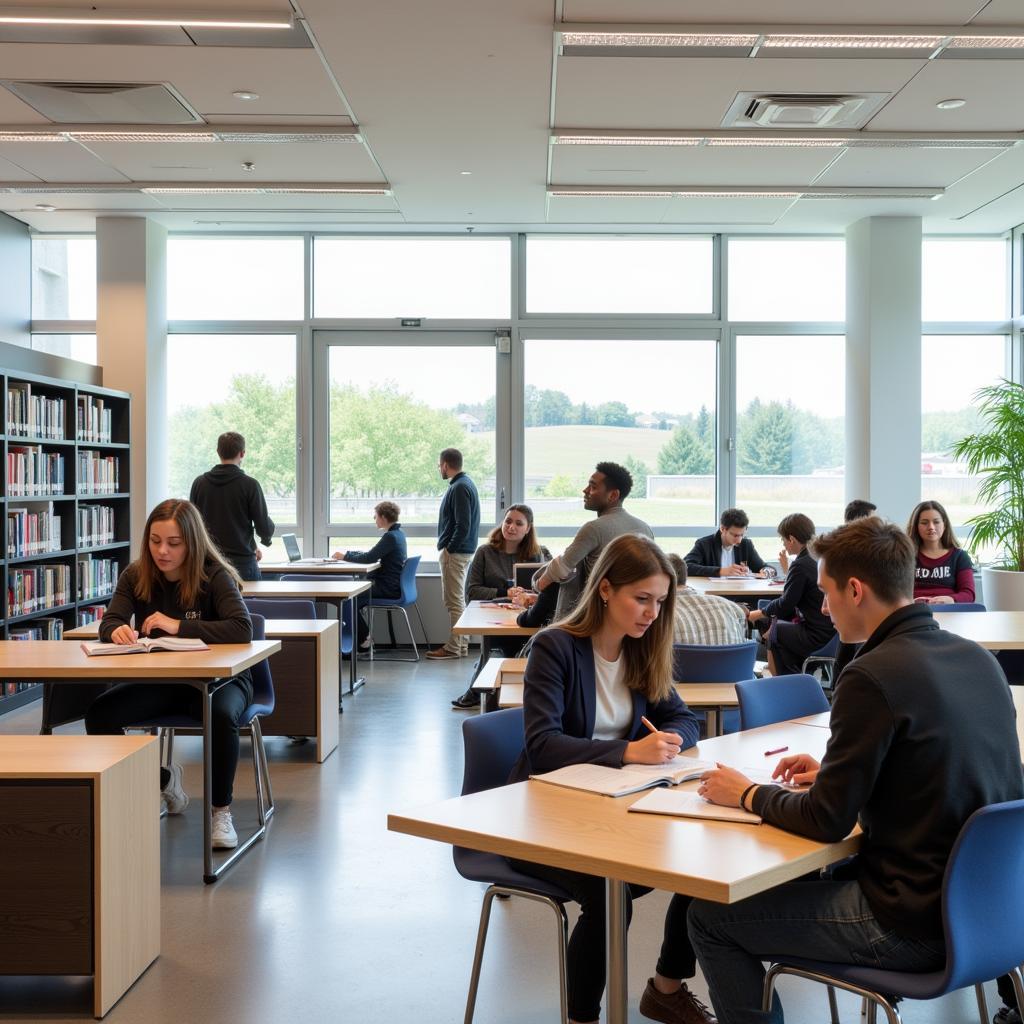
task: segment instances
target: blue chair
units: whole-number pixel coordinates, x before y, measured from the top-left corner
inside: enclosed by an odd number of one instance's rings
[[[572,899],[571,895],[552,883],[523,874],[513,868],[504,856],[453,846],[454,865],[461,876],[469,880],[486,883],[488,887],[484,895],[464,1020],[465,1024],[472,1023],[491,908],[495,896],[516,896],[542,903],[555,913],[558,940],[561,1022],[568,1023],[566,979],[568,924],[564,904]],[[524,746],[524,715],[520,707],[467,718],[463,721],[464,759],[462,796],[503,786]]]
[[[1024,935],[1016,909],[1024,905],[1024,799],[981,807],[964,824],[946,864],[941,899],[947,964],[940,972],[912,973],[788,957],[777,959],[766,974],[762,1009],[771,1009],[775,981],[782,975],[794,975],[849,991],[869,1001],[868,1024],[874,1024],[876,1007],[882,1006],[889,1024],[902,1024],[895,1000],[901,998],[928,1000],[974,985],[982,1024],[989,1024],[982,983],[1007,973],[1011,976],[1019,1006],[1024,1006],[1024,978],[1019,967],[1024,961]]]
[[[402,613],[409,631],[414,653],[414,659],[396,657],[378,659],[385,660],[418,661],[420,658],[417,645],[406,608],[412,607],[415,611],[425,642],[427,636],[417,605],[418,596],[416,578],[421,556],[413,556],[406,559],[400,575],[401,593],[400,598],[371,598],[369,605],[370,612],[369,625],[371,641],[371,657],[375,657],[372,642],[375,611],[380,609],[386,613],[392,646],[395,642],[395,637],[392,618],[393,612],[398,611]]]
[[[340,626],[340,650],[343,655],[351,656],[354,645],[354,631],[352,627],[352,601],[347,600],[343,602]],[[343,576],[333,576],[321,573],[316,575],[302,574],[284,574],[280,577],[281,581],[312,582],[321,582],[332,579],[341,580]],[[277,599],[267,599],[277,604]],[[329,617],[334,618],[333,614]]]
[[[957,603],[945,605],[938,605],[932,606],[933,614],[943,614],[951,612],[983,612],[987,610],[983,603],[975,602],[970,603]]]
[[[829,690],[833,683],[833,669],[838,653],[840,642],[838,631],[825,645],[809,654],[800,668],[803,674],[814,674],[812,670],[815,667],[820,667],[822,673],[821,680],[823,688],[827,683]]]
[[[678,682],[730,683],[753,676],[757,649],[757,640],[749,640],[738,644],[718,645],[673,644],[673,679]],[[722,733],[734,733],[740,728],[739,716],[736,711],[729,710],[722,713]],[[705,717],[702,712],[695,712],[699,719]]]
[[[803,674],[794,674],[739,681],[736,685],[741,731],[828,711],[830,706],[819,681],[814,676]]]

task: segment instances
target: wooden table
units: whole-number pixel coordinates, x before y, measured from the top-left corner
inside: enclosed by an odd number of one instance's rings
[[[627,1019],[625,883],[634,883],[731,904],[854,854],[861,841],[856,833],[837,843],[819,843],[772,827],[627,813],[628,807],[639,795],[614,799],[536,782],[525,782],[445,801],[387,817],[389,830],[604,877],[607,885],[608,955],[608,1024],[625,1024]],[[764,751],[784,746],[821,758],[829,733],[787,722],[703,741],[688,754],[741,767],[773,767],[777,759],[766,758]]]
[[[217,866],[213,865],[211,834],[212,829],[211,708],[213,692],[223,683],[280,650],[281,642],[264,640],[245,644],[215,644],[205,651],[173,652],[88,657],[79,644],[63,641],[8,641],[0,641],[0,680],[49,680],[71,683],[119,682],[123,681],[177,684],[184,682],[196,687],[202,695],[204,842],[204,882],[212,883],[266,833],[262,825]]]
[[[774,582],[758,577],[689,577],[686,584],[699,593],[709,595],[725,597],[730,599],[751,600],[756,607],[756,600],[781,596],[783,588],[781,581]]]
[[[283,563],[277,562],[260,562],[258,566],[262,574],[278,575],[286,573],[307,574],[341,575],[356,577],[362,577],[379,569],[381,562],[359,563],[340,560],[324,560],[314,559]]]
[[[505,637],[518,637],[525,643],[527,638],[537,632],[538,628],[525,627],[519,626],[516,622],[518,615],[525,609],[514,607],[484,607],[491,602],[470,601],[453,628],[452,632],[457,635],[479,635],[481,639],[481,654],[478,673],[473,678],[474,683],[490,658],[491,641]]]
[[[1024,611],[990,611],[943,613],[942,606],[930,606],[940,628],[964,638],[969,639],[990,650],[1024,650]]]
[[[5,922],[0,930],[0,974],[93,975],[93,1013],[100,1019],[160,954],[160,866],[158,786],[159,743],[151,736],[60,736],[0,736],[0,863],[0,902]]]
[[[291,581],[275,580],[243,581],[241,591],[244,597],[306,599],[334,604],[337,608],[339,629],[341,629],[343,606],[346,601],[350,602],[352,630],[352,648],[349,670],[350,689],[344,692],[352,693],[365,683],[365,679],[357,676],[358,645],[356,624],[357,608],[355,598],[370,589],[372,585],[369,581],[326,579],[320,581]],[[343,676],[343,660],[339,635],[338,655],[339,677],[338,707],[341,706],[341,680]]]
[[[321,764],[338,746],[337,682],[335,676],[335,651],[339,649],[339,624],[331,619],[292,620],[288,619],[267,619],[265,623],[265,639],[281,641],[281,651],[270,658],[271,673],[275,680],[275,713],[260,719],[263,736],[310,736],[316,739],[316,761]],[[99,621],[64,631],[64,640],[92,640],[98,636]]]

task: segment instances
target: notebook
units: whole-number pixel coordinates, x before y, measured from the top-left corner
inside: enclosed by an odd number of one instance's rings
[[[134,644],[121,644],[98,642],[84,642],[80,645],[85,654],[89,656],[146,653],[163,650],[172,651],[194,651],[209,650],[208,644],[198,638],[186,638],[170,636],[155,638],[140,637]]]
[[[760,816],[738,807],[730,807],[709,803],[692,790],[667,789],[657,789],[633,803],[627,810],[631,812],[649,813],[754,824],[760,824],[762,820]]]
[[[716,767],[715,762],[679,757],[669,763],[661,765],[648,765],[632,764],[617,768],[588,763],[568,765],[550,772],[529,777],[533,780],[613,797],[620,797],[654,787],[676,785],[682,782],[699,778],[706,772]]]

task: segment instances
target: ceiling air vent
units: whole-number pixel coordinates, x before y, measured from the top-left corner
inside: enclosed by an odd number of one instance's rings
[[[795,129],[803,131],[818,129],[844,130],[861,128],[889,97],[890,93],[872,93],[833,95],[811,94],[773,94],[745,92],[738,94],[721,122],[723,127],[770,129]]]
[[[9,80],[0,82],[6,88],[54,123],[96,124],[191,124],[199,120],[169,86],[162,84],[148,84],[85,82],[38,82]]]

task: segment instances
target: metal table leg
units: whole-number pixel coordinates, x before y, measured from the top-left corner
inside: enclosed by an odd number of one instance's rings
[[[365,677],[357,675],[358,645],[357,641],[358,631],[356,625],[356,618],[358,611],[355,595],[347,599],[350,603],[352,638],[352,652],[350,660],[350,693],[354,693],[359,688],[366,683]],[[339,617],[341,612],[339,607]]]
[[[627,906],[626,883],[606,877],[607,982],[606,991],[608,1024],[628,1024],[627,1004],[628,979],[627,974]]]

